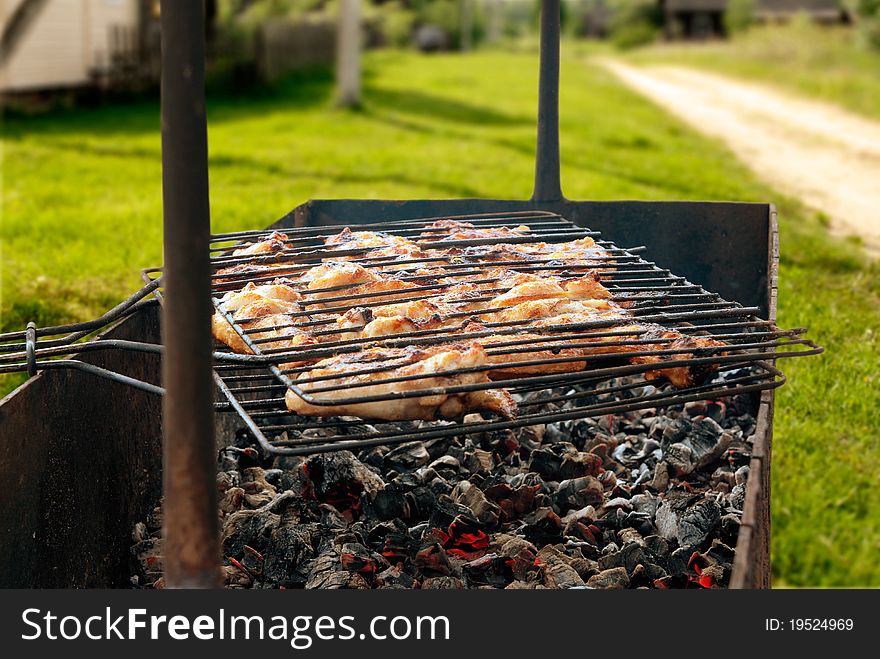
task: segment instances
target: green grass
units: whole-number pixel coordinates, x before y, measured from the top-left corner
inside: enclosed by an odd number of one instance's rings
[[[880,119],[880,52],[860,45],[851,28],[819,26],[796,21],[788,26],[755,27],[731,40],[692,44],[681,43],[653,46],[628,55],[632,60],[649,63],[665,62],[711,69],[725,74],[775,85],[793,92],[838,104],[854,112]]]
[[[827,238],[822,221],[760,183],[720,145],[700,137],[579,58],[563,59],[561,109],[563,183],[568,197],[584,199],[718,199],[780,202],[782,241],[780,321],[787,326],[809,325],[813,336],[828,348],[824,356],[783,363],[790,382],[779,391],[774,453],[773,554],[775,575],[788,585],[880,585],[880,487],[880,439],[877,329],[880,325],[880,272],[863,261],[856,246]],[[263,227],[309,197],[527,197],[532,187],[536,65],[534,53],[427,56],[382,52],[368,55],[365,102],[358,112],[332,109],[330,80],[320,75],[292,81],[271,93],[245,99],[215,98],[209,101],[212,214],[215,231]],[[161,261],[160,144],[156,103],[144,103],[13,120],[5,125],[2,242],[2,326],[19,328],[30,319],[43,323],[93,316],[138,284],[137,270]]]

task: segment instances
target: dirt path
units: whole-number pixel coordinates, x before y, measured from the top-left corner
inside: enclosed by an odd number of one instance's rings
[[[880,123],[861,118],[831,105],[796,98],[766,87],[741,82],[717,75],[674,66],[633,67],[616,61],[604,60],[603,64],[627,85],[656,102],[703,133],[720,139],[761,178],[780,190],[827,214],[836,233],[861,235],[871,254],[880,255]]]

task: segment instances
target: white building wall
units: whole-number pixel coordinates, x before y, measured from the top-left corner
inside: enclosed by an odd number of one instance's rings
[[[91,68],[107,66],[110,49],[110,26],[114,24],[127,25],[132,28],[136,27],[138,17],[137,0],[49,0],[32,24],[12,56],[0,69],[0,90],[19,91],[74,86],[86,84]],[[0,0],[0,17],[4,23],[21,0]]]

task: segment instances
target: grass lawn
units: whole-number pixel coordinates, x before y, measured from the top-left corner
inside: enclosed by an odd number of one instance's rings
[[[647,63],[663,62],[701,67],[742,78],[768,83],[801,94],[837,104],[857,113],[880,120],[880,51],[868,49],[858,44],[851,28],[822,26],[797,21],[787,26],[756,27],[730,40],[691,44],[681,43],[660,45],[635,51],[628,58]]]
[[[701,138],[578,57],[563,59],[561,99],[562,162],[565,191],[572,198],[776,200],[780,205],[782,229],[781,322],[787,326],[810,325],[813,336],[827,347],[826,356],[784,363],[791,382],[779,391],[775,441],[773,557],[776,576],[789,585],[880,585],[880,565],[874,560],[880,547],[880,431],[877,363],[880,298],[878,267],[866,265],[853,245],[828,239],[820,220],[755,180],[722,146]],[[216,231],[263,227],[309,197],[527,197],[532,185],[537,63],[535,54],[486,53],[429,57],[380,51],[367,56],[366,98],[362,111],[331,109],[331,79],[319,75],[292,81],[259,97],[209,100],[212,223]],[[160,143],[156,102],[143,103],[8,121],[5,127],[2,241],[2,325],[21,328],[28,319],[43,324],[93,315],[138,285],[137,270],[161,261]]]

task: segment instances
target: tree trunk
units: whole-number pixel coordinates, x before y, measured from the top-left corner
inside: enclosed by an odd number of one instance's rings
[[[361,40],[360,17],[360,0],[341,0],[339,4],[338,30],[337,37],[337,100],[340,106],[352,107],[360,104],[361,88],[361,65],[360,58]]]

